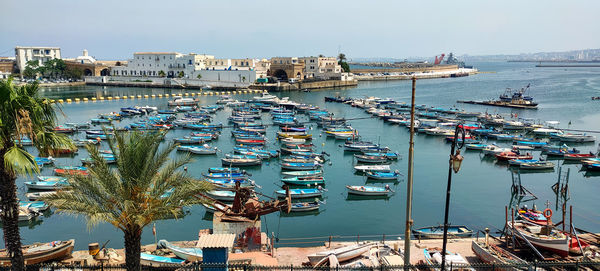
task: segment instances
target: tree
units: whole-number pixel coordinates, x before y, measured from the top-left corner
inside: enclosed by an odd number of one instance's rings
[[[202,79],[202,75],[200,74],[198,74],[197,77],[197,79]]]
[[[165,77],[166,75],[166,73],[162,70],[161,69],[158,73],[159,77]]]
[[[346,58],[345,54],[341,53],[338,56],[338,64],[340,65],[344,72],[350,72],[350,68],[347,62],[346,63]]]
[[[83,75],[83,71],[82,69],[70,66],[69,65],[66,69],[64,74],[65,78],[74,79],[81,79]]]
[[[195,180],[185,172],[178,170],[191,161],[189,155],[171,161],[168,156],[178,146],[172,143],[163,148],[158,148],[166,132],[139,132],[117,132],[114,138],[108,138],[108,144],[116,159],[116,168],[111,170],[96,147],[88,144],[87,149],[92,160],[88,176],[77,175],[69,177],[70,191],[60,191],[43,199],[60,212],[83,216],[87,218],[88,226],[92,227],[103,221],[107,222],[123,231],[127,271],[140,270],[140,241],[143,228],[155,220],[180,216],[182,207],[202,202],[194,196],[207,191],[213,188],[207,182]]]
[[[38,72],[39,66],[39,61],[37,60],[31,60],[27,62],[24,70],[22,75],[26,78],[30,78],[32,79],[36,77]]]
[[[178,77],[181,78],[185,76],[183,75],[185,75],[183,71],[181,71],[178,73]]]
[[[241,76],[243,77],[241,78],[244,83],[246,81],[246,77],[245,76]]]
[[[38,148],[51,146],[52,147],[73,147],[72,142],[64,135],[54,134],[52,129],[56,122],[55,104],[39,96],[37,83],[23,85],[18,87],[14,85],[11,78],[4,80],[0,80],[0,209],[4,211],[0,215],[3,226],[3,230],[5,245],[11,257],[12,270],[24,270],[24,260],[21,248],[20,234],[18,224],[18,206],[15,181],[18,174],[32,174],[40,172],[33,156],[24,149],[22,145],[18,144],[14,139],[30,138]],[[43,134],[44,140],[39,136]]]

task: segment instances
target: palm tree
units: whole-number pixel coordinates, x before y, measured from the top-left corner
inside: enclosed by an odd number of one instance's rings
[[[162,70],[161,69],[158,73],[159,77],[165,77],[166,75],[164,71]]]
[[[11,263],[13,270],[24,270],[24,260],[21,248],[20,232],[18,226],[18,207],[15,181],[18,174],[31,174],[39,172],[34,157],[15,141],[17,139],[30,138],[43,156],[55,148],[73,148],[72,142],[64,135],[55,134],[52,129],[55,125],[56,119],[55,104],[39,96],[37,83],[18,86],[13,85],[12,78],[5,80],[0,80],[0,207],[2,211],[0,215],[3,226],[4,240],[7,249],[11,256]]]
[[[107,222],[123,231],[127,271],[140,270],[141,235],[143,228],[155,220],[181,216],[181,207],[202,202],[195,195],[212,189],[211,185],[203,181],[198,181],[179,169],[191,161],[189,155],[171,161],[168,156],[177,146],[171,143],[163,148],[158,148],[166,132],[119,132],[107,141],[116,159],[116,169],[110,169],[96,147],[88,145],[87,149],[93,162],[90,167],[88,176],[73,176],[69,178],[70,188],[69,192],[61,191],[43,199],[60,212],[83,216],[87,218],[88,226],[92,227],[101,222]]]
[[[346,58],[345,54],[341,53],[338,55],[339,63],[345,62]]]
[[[201,73],[200,75],[199,73],[197,76],[197,79],[201,79],[202,77]]]

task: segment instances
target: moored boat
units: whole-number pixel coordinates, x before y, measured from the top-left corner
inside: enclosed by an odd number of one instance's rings
[[[413,230],[413,234],[418,237],[423,238],[435,239],[439,239],[443,238],[444,226],[440,225],[441,226],[435,226],[419,228]],[[469,237],[473,235],[473,231],[463,225],[449,225],[448,228],[448,237],[452,238],[461,237],[459,238]]]
[[[314,253],[307,256],[310,262],[314,266],[318,264],[318,263],[331,255],[335,256],[339,262],[341,262],[356,258],[369,251],[371,247],[375,246],[377,244],[368,242],[370,243],[355,244],[331,250]]]
[[[349,194],[364,196],[390,196],[390,195],[395,192],[387,185],[385,187],[369,186],[351,186],[347,185],[346,187],[348,191],[348,195]]]
[[[499,247],[498,246],[481,241],[473,240],[471,248],[477,257],[484,262],[489,264],[512,265],[519,264],[526,265],[527,261],[524,260],[506,250]],[[504,268],[497,268],[497,270],[508,271],[512,271],[523,270],[516,267],[506,267]]]
[[[317,188],[311,188],[293,189],[289,189],[290,195],[292,199],[305,198],[310,198],[319,197],[323,194],[323,189],[319,187]],[[275,192],[277,196],[281,198],[285,198],[286,196],[286,190],[278,190]]]
[[[165,240],[159,240],[158,244],[156,244],[160,247],[166,248],[174,254],[179,258],[190,262],[201,261],[203,257],[202,249],[200,248],[193,248],[195,247],[189,248],[181,247],[174,245],[169,242]]]
[[[182,266],[185,261],[186,260],[174,258],[155,255],[150,254],[146,253],[140,253],[140,264],[146,266],[159,267],[169,267],[173,268]]]
[[[39,243],[28,245],[22,247],[23,257],[25,261],[28,265],[31,265],[48,261],[53,260],[61,259],[70,256],[74,247],[75,239],[65,241],[55,241],[47,243]],[[10,261],[11,257],[8,253],[7,249],[2,249],[0,252],[0,265],[10,265]]]

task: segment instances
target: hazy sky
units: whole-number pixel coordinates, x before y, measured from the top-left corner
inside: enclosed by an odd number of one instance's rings
[[[508,54],[547,51],[561,51],[600,47],[600,0],[557,1],[553,0],[453,1],[347,0],[343,1],[315,0],[215,0],[211,1],[193,0],[140,1],[136,0],[0,0],[0,56],[14,56],[14,46],[57,46],[62,48],[63,57],[79,56],[84,48],[97,59],[122,59],[130,57],[135,51],[168,51],[204,53],[222,57],[250,57],[336,55],[339,49],[349,57],[388,57],[405,58],[413,56],[430,56],[451,51],[459,55]]]

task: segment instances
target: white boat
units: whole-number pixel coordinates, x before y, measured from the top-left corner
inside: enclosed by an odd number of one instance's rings
[[[594,142],[596,139],[596,137],[592,135],[583,134],[579,133],[559,133],[557,134],[551,134],[551,138],[559,140],[565,142]]]
[[[166,257],[155,255],[144,253],[140,253],[140,264],[145,266],[160,267],[168,267],[172,268],[181,267],[185,261],[185,260],[174,258]]]
[[[203,253],[201,248],[188,248],[176,246],[165,240],[159,240],[158,245],[159,246],[167,249],[177,256],[178,258],[183,259],[190,262],[201,261],[203,257]]]
[[[386,187],[366,186],[351,186],[347,185],[346,187],[348,191],[348,194],[358,195],[365,196],[388,196],[394,192],[386,184]]]
[[[354,166],[354,168],[356,171],[360,171],[364,172],[369,171],[390,172],[391,170],[389,165],[356,165],[358,166]]]
[[[511,151],[511,149],[509,148],[504,148],[494,145],[490,145],[482,149],[482,153],[485,155],[491,155],[493,156],[500,153],[505,152]]]
[[[553,133],[561,133],[562,131],[562,130],[551,128],[536,128],[531,132],[537,135],[549,135]]]
[[[214,191],[210,191],[206,192],[206,195],[216,200],[229,201],[233,201],[235,196],[235,192],[231,191],[223,190],[225,191],[215,190]]]
[[[26,196],[29,200],[34,201],[38,200],[43,197],[58,193],[56,192],[58,191],[48,191],[46,192],[36,192],[26,193]]]
[[[445,260],[446,270],[451,270],[449,269],[460,271],[475,271],[475,269],[469,267],[465,267],[457,266],[455,265],[470,265],[463,256],[458,253],[452,253],[446,250],[446,255]],[[442,252],[433,250],[424,249],[424,254],[427,264],[432,265],[440,265],[442,261]],[[439,269],[433,269],[436,270],[441,270]]]
[[[289,211],[294,212],[304,212],[318,210],[320,205],[320,202],[318,201],[314,201],[316,202],[304,202],[292,203],[291,210]]]
[[[525,239],[533,245],[540,248],[552,251],[564,257],[568,256],[569,252],[569,245],[570,237],[557,230],[546,227],[528,223],[515,221],[513,225],[513,221],[508,221],[507,224],[508,228],[513,231],[518,238]]]
[[[175,96],[174,100],[168,101],[168,105],[171,106],[188,106],[197,105],[198,101],[193,98],[184,98],[180,96],[176,97]]]
[[[197,147],[191,146],[193,147],[188,147],[186,150],[192,153],[196,154],[207,155],[212,154],[216,154],[218,150],[217,147],[211,147],[207,145],[205,145],[201,147]]]
[[[335,249],[315,253],[307,255],[308,258],[311,264],[314,266],[331,255],[335,256],[339,262],[341,262],[356,258],[369,251],[372,247],[376,245],[375,243],[369,243],[356,244]]]
[[[503,264],[507,265],[522,264],[527,264],[527,261],[526,261],[507,251],[497,246],[480,241],[472,240],[472,250],[479,259],[488,264]],[[507,271],[513,271],[524,270],[514,267],[507,267],[505,268],[498,268],[498,270]]]
[[[286,137],[288,138],[282,138],[280,141],[284,143],[293,144],[301,144],[306,142],[306,139],[300,138]]]
[[[424,131],[427,135],[440,136],[450,136],[454,134],[454,131],[449,129],[444,129],[439,127],[436,127],[432,128],[424,129]]]

